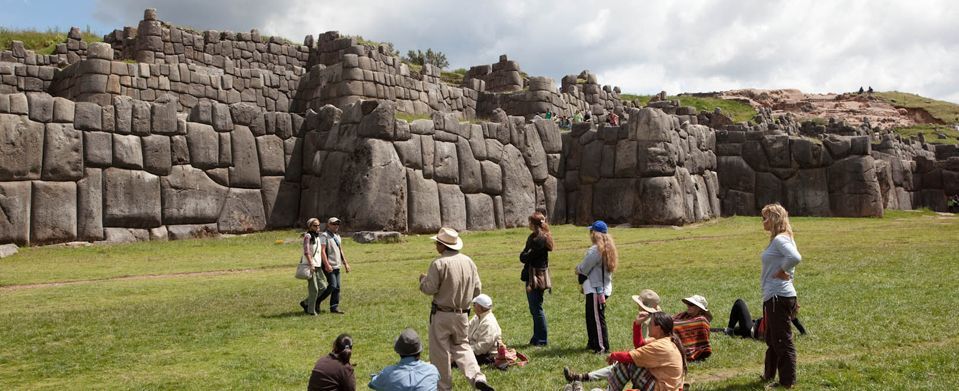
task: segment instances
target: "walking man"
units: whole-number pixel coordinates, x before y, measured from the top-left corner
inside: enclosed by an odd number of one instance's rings
[[[455,230],[442,227],[436,236],[430,238],[436,242],[436,251],[441,255],[430,263],[428,273],[419,275],[420,289],[423,293],[433,296],[429,329],[429,360],[439,370],[440,378],[438,390],[447,391],[452,389],[452,376],[451,361],[455,362],[476,389],[483,390],[494,390],[487,382],[478,365],[468,340],[468,315],[472,299],[481,293],[481,283],[476,267],[471,258],[459,252],[463,246],[463,242]]]
[[[346,269],[347,274],[351,270],[343,252],[341,246],[342,239],[338,233],[341,221],[336,217],[330,217],[326,226],[326,230],[319,236],[320,250],[320,254],[324,272],[327,282],[327,287],[319,297],[316,303],[316,308],[325,298],[330,297],[330,312],[337,314],[345,313],[339,309],[341,283],[340,270],[341,266]]]

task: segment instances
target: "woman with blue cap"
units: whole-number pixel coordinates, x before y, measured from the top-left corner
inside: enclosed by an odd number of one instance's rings
[[[617,268],[618,256],[617,250],[612,237],[608,232],[608,224],[598,219],[589,227],[592,244],[581,263],[576,266],[576,273],[580,275],[583,291],[586,297],[585,312],[588,341],[587,348],[597,353],[605,353],[609,352],[609,346],[605,314],[606,299],[612,294],[612,275]]]

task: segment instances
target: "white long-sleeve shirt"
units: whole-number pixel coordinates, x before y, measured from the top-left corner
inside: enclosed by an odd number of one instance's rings
[[[797,293],[793,284],[795,268],[801,261],[801,256],[793,239],[785,234],[780,234],[773,239],[761,255],[762,262],[761,283],[764,302],[776,296],[791,297],[796,297]],[[788,280],[780,279],[774,276],[781,270],[790,275]]]
[[[469,321],[468,330],[468,339],[471,347],[475,355],[481,355],[496,351],[497,346],[497,342],[501,337],[501,329],[495,317],[492,312],[487,312],[481,315],[476,315]]]

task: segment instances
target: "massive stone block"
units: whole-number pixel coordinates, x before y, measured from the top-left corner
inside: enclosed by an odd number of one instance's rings
[[[102,189],[103,187],[102,170],[93,168],[86,168],[84,178],[77,182],[77,239],[92,241],[104,240],[103,217],[103,213],[102,209],[103,205]]]
[[[465,198],[463,193],[458,186],[439,183],[438,187],[442,225],[459,231],[467,229],[467,215]]]
[[[0,114],[0,181],[38,179],[40,178],[44,148],[45,128],[44,124],[31,121],[21,116],[9,114]]]
[[[265,176],[276,175],[283,175],[285,170],[284,149],[283,140],[274,135],[264,135],[256,138],[256,142],[261,175]]]
[[[737,190],[752,193],[755,189],[755,173],[742,157],[736,156],[720,156],[718,159],[718,165],[717,172],[719,176],[720,185],[724,188]]]
[[[409,223],[408,227],[411,232],[422,233],[436,233],[442,225],[438,187],[435,181],[424,179],[421,171],[417,170],[407,169],[408,201],[408,211]]]
[[[31,233],[30,240],[32,244],[44,244],[76,240],[77,235],[77,193],[76,182],[52,182],[34,181],[32,193],[31,222]]]
[[[593,185],[592,214],[593,219],[601,219],[609,223],[615,224],[631,222],[634,212],[634,203],[637,199],[635,192],[635,184],[636,180],[631,178],[605,178]]]
[[[535,183],[541,183],[548,177],[548,169],[546,159],[546,153],[544,149],[538,133],[533,125],[529,125],[521,128],[525,134],[521,151]]]
[[[189,122],[186,137],[187,144],[189,148],[189,163],[195,167],[203,169],[218,167],[219,157],[219,139],[216,132],[212,126],[193,122]]]
[[[639,175],[643,177],[666,176],[670,176],[674,175],[677,163],[676,154],[672,152],[670,144],[658,142],[654,143],[648,143],[644,142],[638,144],[637,159],[638,157],[638,168]],[[584,166],[587,160],[584,156],[583,162]],[[591,152],[587,150],[586,153]]]
[[[818,168],[816,169],[807,169],[799,170],[797,174],[785,182],[786,200],[783,204],[791,214],[796,215],[819,216],[831,216],[831,211],[826,168]],[[761,203],[758,205],[765,205]]]
[[[448,142],[436,141],[435,144],[432,178],[441,183],[459,184],[459,168],[458,157],[456,151],[456,144]]]
[[[110,168],[103,171],[104,179],[103,193],[104,201],[104,225],[110,227],[152,228],[161,225],[160,182],[158,176],[142,171],[128,170],[116,168]]]
[[[83,161],[82,134],[69,124],[49,123],[46,128],[44,143],[42,179],[56,181],[74,181],[80,179],[83,174]]]
[[[661,177],[641,178],[636,183],[636,204],[633,224],[676,225],[683,224],[685,219],[685,205],[684,194],[675,176]],[[593,199],[597,198],[597,194],[593,194]]]
[[[470,143],[466,139],[460,138],[456,144],[457,158],[459,165],[459,183],[463,192],[468,193],[474,193],[479,192],[482,188],[482,174],[480,162],[474,156],[470,147]]]
[[[162,196],[162,212],[164,224],[185,224],[212,223],[218,220],[228,189],[218,184],[211,179],[201,170],[185,165],[178,165],[173,167],[169,175],[164,177],[160,180]]]
[[[872,216],[881,217],[883,213],[883,206],[880,188],[875,170],[873,158],[869,156],[858,156],[854,155],[838,161],[829,167],[828,174],[829,203],[834,216],[849,217],[861,217]]]
[[[349,196],[349,204],[346,225],[353,230],[389,230],[406,231],[408,217],[407,210],[406,169],[399,163],[399,159],[391,142],[375,139],[362,140],[350,158],[343,176],[348,179],[341,191]]]
[[[256,140],[248,127],[237,125],[231,135],[231,145],[233,161],[233,166],[229,168],[230,183],[231,187],[256,188],[260,187],[260,173],[259,158],[256,146]],[[191,157],[193,152],[191,149]]]
[[[132,169],[143,169],[143,161],[141,141],[139,136],[113,134],[113,165],[116,167]]]
[[[17,182],[0,182],[0,243],[16,243],[20,245],[27,245],[30,241],[30,227],[32,191],[31,183],[27,181]]]
[[[152,103],[151,108],[151,113],[152,121],[151,125],[152,133],[156,134],[171,135],[178,134],[177,117],[176,115],[179,104],[177,100],[171,95],[165,94]]]
[[[496,228],[494,205],[492,197],[485,194],[466,194],[466,200],[467,229],[472,230],[490,230]]]
[[[296,183],[283,181],[283,177],[264,177],[262,180],[262,194],[264,206],[264,210],[268,227],[286,227],[297,226],[297,218],[299,211],[300,185]]]
[[[629,115],[630,121],[626,123],[628,135],[630,139],[641,141],[656,142],[671,142],[672,120],[670,116],[659,109],[647,108],[642,109],[629,109]]]
[[[753,216],[758,215],[759,211],[756,205],[755,197],[753,193],[746,192],[730,189],[724,191],[721,201],[722,201],[722,212],[724,216],[743,215]]]
[[[53,97],[45,93],[28,93],[27,95],[29,108],[29,118],[34,121],[41,122],[49,122],[53,121],[54,103]]]
[[[229,190],[219,217],[217,224],[219,231],[225,233],[242,233],[258,231],[266,228],[266,219],[264,211],[264,205],[260,190],[254,189],[239,189],[235,188]]]
[[[425,137],[421,135],[414,135],[410,140],[398,141],[393,143],[395,147],[402,164],[407,167],[420,170],[423,168],[423,158],[420,138]]]
[[[170,137],[162,135],[151,135],[141,138],[143,158],[143,165],[145,170],[153,174],[162,176],[170,173],[172,166],[171,144]]]
[[[506,145],[504,149],[504,157],[500,164],[503,175],[503,202],[504,224],[508,228],[525,226],[527,217],[535,208],[535,189],[532,175],[525,165],[521,152],[512,145]]]

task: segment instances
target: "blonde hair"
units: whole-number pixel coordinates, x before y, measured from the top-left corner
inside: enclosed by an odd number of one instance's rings
[[[611,273],[616,270],[618,263],[618,253],[614,242],[612,236],[606,233],[602,233],[597,231],[590,231],[592,243],[596,245],[599,252],[603,260],[605,268]]]
[[[764,220],[768,220],[770,223],[770,240],[773,240],[777,235],[785,233],[791,238],[793,238],[793,231],[789,219],[788,213],[784,207],[778,203],[765,205],[760,213]]]

